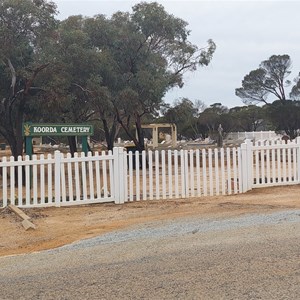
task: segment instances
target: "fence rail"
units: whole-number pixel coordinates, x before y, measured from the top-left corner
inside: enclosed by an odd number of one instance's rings
[[[0,163],[0,207],[6,207],[9,203],[22,207],[36,207],[73,205],[108,202],[123,203],[127,201],[153,200],[236,194],[245,192],[253,188],[268,186],[296,184],[300,183],[300,138],[295,142],[284,144],[280,141],[268,141],[252,143],[249,139],[238,148],[224,148],[188,150],[172,150],[133,152],[126,153],[123,148],[116,148],[112,151],[85,155],[64,155],[57,150],[54,155],[34,155],[31,160],[26,156],[15,161],[13,157],[8,158],[4,157]]]

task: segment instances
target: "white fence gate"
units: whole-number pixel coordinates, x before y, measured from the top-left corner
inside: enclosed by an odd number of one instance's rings
[[[254,188],[272,186],[281,185],[300,184],[300,136],[293,142],[286,143],[283,141],[271,141],[257,142],[254,144],[248,141],[241,145],[242,152],[245,152],[247,165],[246,167],[247,171],[244,175],[243,181],[247,180],[247,184],[245,186],[245,191]]]
[[[245,192],[253,188],[279,185],[296,184],[300,183],[300,138],[295,142],[285,144],[278,142],[262,142],[253,144],[249,139],[238,148],[222,148],[195,150],[172,150],[133,152],[126,153],[123,148],[116,148],[112,151],[78,156],[72,158],[70,154],[64,155],[58,151],[53,155],[37,157],[35,154],[30,161],[27,155],[24,160],[21,156],[16,162],[12,157],[8,159],[4,157],[0,163],[0,207],[6,207],[9,203],[22,207],[36,207],[73,205],[108,202],[123,203],[129,201],[169,199],[234,194]]]

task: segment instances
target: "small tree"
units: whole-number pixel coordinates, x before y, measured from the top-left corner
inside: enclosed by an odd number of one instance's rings
[[[300,123],[300,101],[287,100],[283,103],[278,100],[269,105],[264,107],[265,113],[273,125],[276,132],[280,132],[284,131],[288,136],[289,134],[290,139],[293,139],[299,135]]]
[[[230,117],[232,118],[233,122],[232,130],[239,131],[257,131],[259,127],[263,126],[265,122],[265,118],[264,111],[260,106],[250,105],[249,106],[235,107],[231,108],[229,112]]]

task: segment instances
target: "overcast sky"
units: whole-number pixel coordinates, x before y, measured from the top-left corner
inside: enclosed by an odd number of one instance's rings
[[[167,12],[181,18],[189,23],[188,27],[191,31],[190,41],[201,47],[206,45],[206,41],[211,37],[217,45],[217,50],[210,65],[195,72],[186,74],[184,87],[174,89],[166,95],[166,101],[170,103],[182,97],[186,97],[193,101],[201,100],[207,105],[219,102],[226,106],[231,107],[243,105],[240,98],[235,96],[235,88],[241,87],[241,82],[245,75],[259,66],[260,62],[267,59],[272,55],[289,54],[292,60],[292,73],[288,79],[293,80],[300,71],[300,34],[299,25],[300,1],[205,1],[198,0],[190,1],[178,1],[158,0],[164,6]],[[103,14],[109,17],[116,11],[131,11],[131,6],[142,1],[119,1],[113,0],[109,1],[97,0],[52,0],[57,4],[59,12],[59,19],[64,19],[71,15],[77,15],[92,16],[96,14]]]

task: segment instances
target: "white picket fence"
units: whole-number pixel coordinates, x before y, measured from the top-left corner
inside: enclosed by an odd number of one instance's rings
[[[80,157],[76,153],[73,159],[69,153],[65,156],[57,150],[54,156],[50,154],[45,158],[43,154],[39,158],[34,154],[31,161],[27,155],[24,160],[20,156],[16,162],[12,156],[8,161],[4,156],[0,165],[2,169],[2,184],[0,198],[0,204],[4,207],[9,203],[22,207],[57,206],[79,204],[84,204],[114,201],[114,191],[111,187],[113,172],[113,162],[114,158],[112,152],[92,155],[90,153],[86,158],[83,152]]]
[[[123,148],[116,148],[112,151],[78,156],[72,157],[56,151],[54,156],[34,155],[31,160],[26,156],[15,161],[12,157],[8,159],[4,157],[0,163],[2,177],[0,177],[0,207],[4,207],[11,203],[20,207],[33,207],[60,206],[109,202],[122,203],[130,201],[169,199],[233,194],[242,193],[257,187],[293,184],[300,184],[300,137],[297,141],[285,144],[280,141],[252,143],[249,139],[238,148],[224,148],[188,150],[147,151],[132,153],[126,153]]]
[[[295,142],[290,142],[286,145],[284,141],[270,141],[258,142],[253,145],[247,142],[241,146],[250,150],[250,158],[248,161],[248,165],[247,169],[249,170],[248,179],[248,189],[252,188],[272,186],[280,185],[299,184],[300,182],[300,138],[298,137]]]

